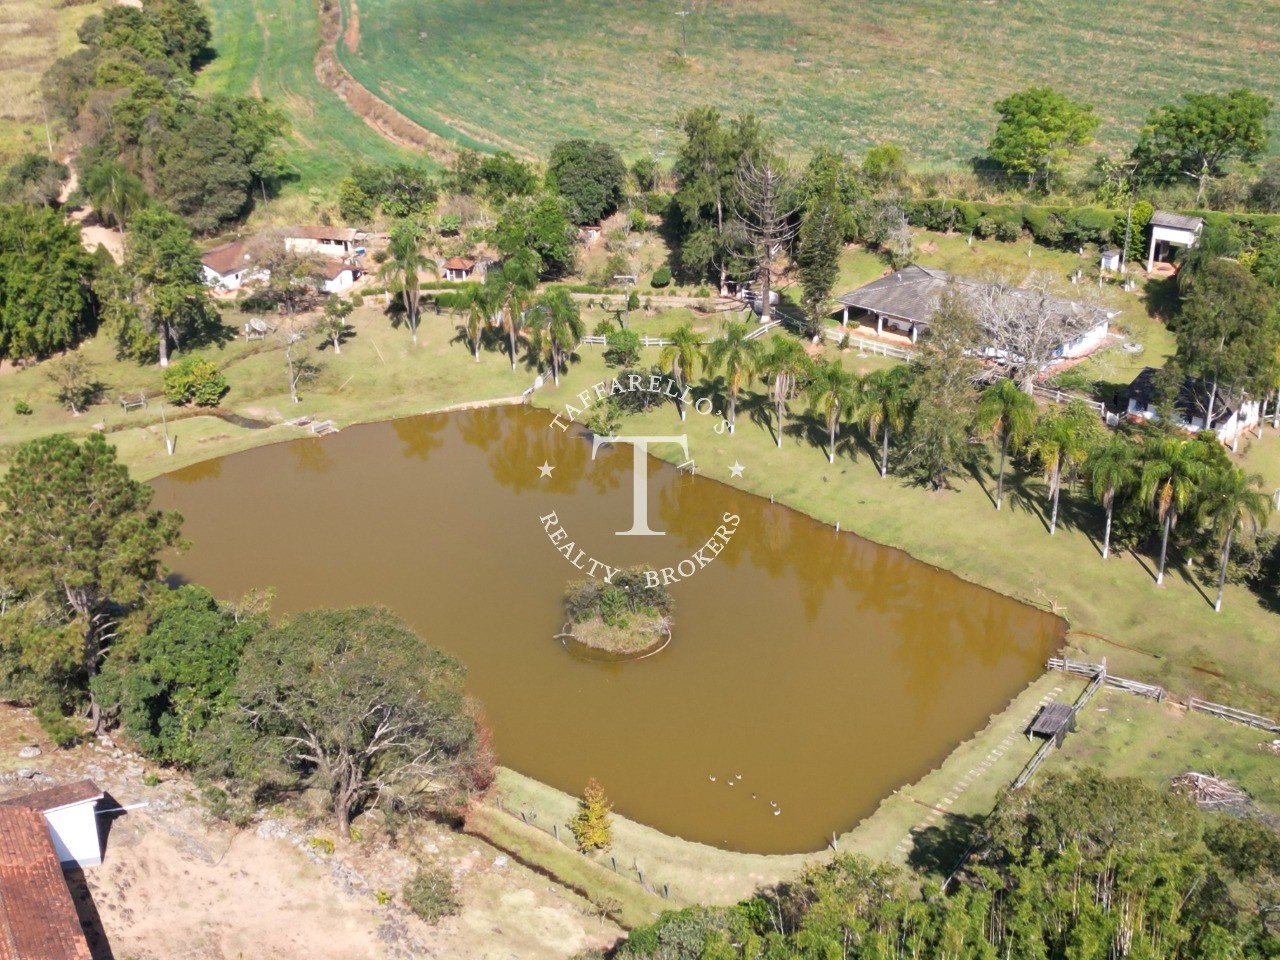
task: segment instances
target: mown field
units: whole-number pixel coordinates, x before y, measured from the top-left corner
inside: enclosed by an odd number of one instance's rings
[[[389,142],[355,115],[334,93],[319,82],[314,71],[314,58],[321,41],[321,26],[316,2],[276,0],[218,0],[206,4],[213,22],[215,57],[199,74],[197,91],[261,96],[287,112],[293,127],[287,154],[301,185],[330,195],[353,162],[383,162],[411,158],[411,153]]]
[[[1116,152],[1129,146],[1150,107],[1174,100],[1179,92],[1244,86],[1280,98],[1280,75],[1273,67],[1280,50],[1280,19],[1271,0],[1206,0],[1192,5],[1145,0],[1105,5],[1092,0],[745,0],[631,0],[562,0],[553,4],[513,0],[341,0],[349,26],[338,56],[355,78],[424,127],[537,155],[559,139],[581,135],[606,137],[628,152],[675,147],[675,117],[692,105],[710,102],[731,113],[754,110],[799,153],[823,142],[857,152],[881,140],[903,144],[916,162],[959,163],[981,152],[993,128],[992,102],[1028,85],[1050,85],[1094,105],[1103,120],[1100,142]],[[275,9],[279,0],[211,0],[223,25],[228,8]],[[687,60],[681,62],[681,9],[687,9]]]

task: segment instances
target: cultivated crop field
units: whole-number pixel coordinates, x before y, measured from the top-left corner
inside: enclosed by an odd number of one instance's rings
[[[1103,120],[1100,141],[1117,152],[1129,146],[1149,109],[1188,91],[1246,86],[1280,99],[1280,23],[1273,0],[1205,0],[1193,4],[1135,0],[1119,5],[1086,0],[632,0],[341,0],[348,26],[338,56],[355,78],[422,126],[453,136],[541,156],[554,141],[576,135],[605,136],[628,152],[674,148],[676,116],[692,105],[710,101],[729,113],[754,110],[800,154],[823,142],[856,151],[890,140],[908,148],[913,162],[959,163],[980,153],[993,127],[992,102],[1026,85],[1050,85],[1093,104]],[[681,9],[687,9],[687,60],[681,62]],[[215,8],[246,5],[252,0],[212,0]],[[253,0],[258,7],[277,6],[280,0]]]

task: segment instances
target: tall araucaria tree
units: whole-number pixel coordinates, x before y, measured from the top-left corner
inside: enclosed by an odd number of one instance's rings
[[[80,680],[86,684],[96,675],[120,614],[144,600],[150,590],[160,587],[163,568],[157,556],[165,549],[180,546],[180,515],[151,509],[152,488],[131,478],[101,434],[92,432],[81,444],[65,434],[41,438],[19,447],[8,472],[0,483],[0,546],[3,550],[6,577],[27,594],[44,596],[50,608],[62,610],[65,621],[73,624],[81,638]],[[100,710],[90,694],[91,715],[96,727]]]

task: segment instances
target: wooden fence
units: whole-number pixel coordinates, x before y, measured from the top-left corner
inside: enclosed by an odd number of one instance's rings
[[[1053,750],[1059,745],[1065,733],[1065,727],[1057,735],[1047,738],[1011,784],[1010,790],[1016,791],[1029,782],[1039,767]],[[1074,720],[1079,712],[1107,680],[1106,663],[1099,665],[1090,682],[1073,703],[1068,723]],[[1077,663],[1076,666],[1089,666]]]
[[[1033,390],[1034,396],[1054,403],[1063,404],[1073,402],[1079,402],[1096,412],[1101,416],[1105,416],[1106,410],[1105,404],[1101,402],[1082,398],[1074,394],[1057,389],[1038,385],[1034,385]]]
[[[1280,732],[1280,723],[1272,719],[1235,708],[1194,698],[1190,698],[1188,702],[1189,709],[1206,713],[1265,730],[1269,732]]]
[[[840,329],[828,328],[825,332],[826,337],[838,344],[842,344],[847,341],[849,345],[857,348],[859,352],[873,355],[890,357],[906,361],[910,360],[914,354],[908,349],[881,341],[869,340]]]
[[[1047,667],[1081,677],[1093,677],[1100,673],[1104,674],[1106,686],[1153,699],[1160,703],[1167,695],[1166,691],[1161,687],[1114,676],[1105,671],[1105,664],[1096,664],[1059,658],[1050,658],[1047,662]]]

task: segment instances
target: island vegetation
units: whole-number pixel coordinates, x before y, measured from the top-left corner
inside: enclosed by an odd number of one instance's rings
[[[671,635],[674,600],[669,590],[662,584],[650,586],[645,573],[652,573],[651,568],[638,566],[619,570],[607,580],[592,578],[571,582],[565,592],[565,609],[568,618],[563,635],[585,646],[612,654],[631,655],[646,651],[666,642]]]

